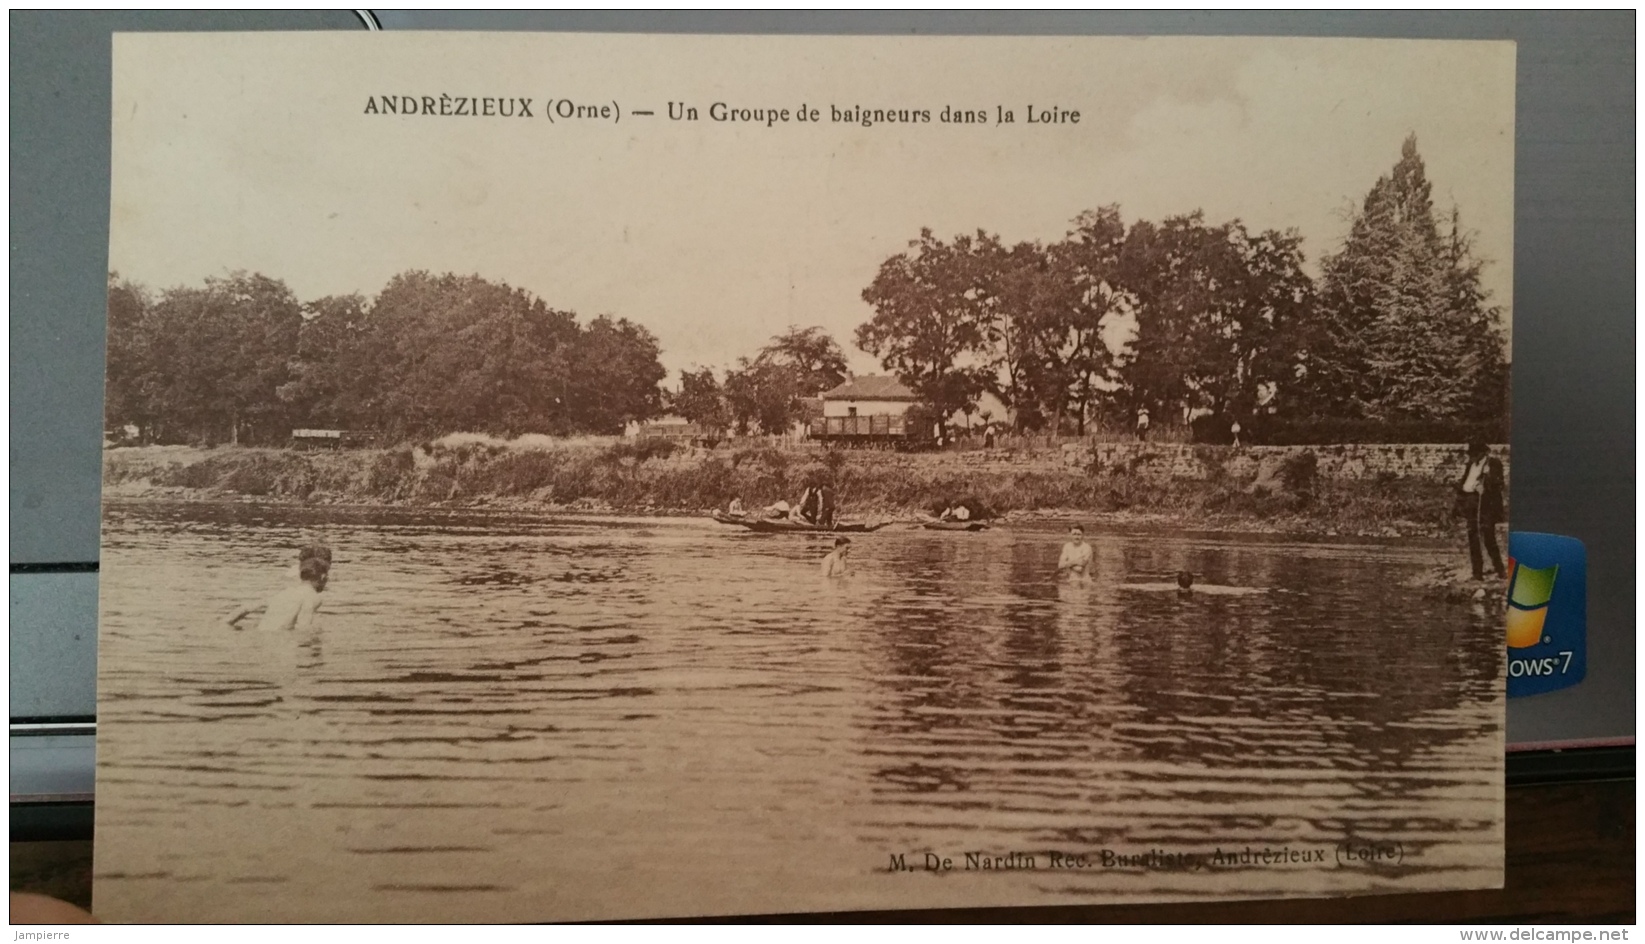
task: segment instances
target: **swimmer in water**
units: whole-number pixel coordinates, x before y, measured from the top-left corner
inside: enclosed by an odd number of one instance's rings
[[[312,559],[321,560],[328,570],[332,564],[332,552],[328,545],[317,542],[313,542],[299,549],[298,556],[298,566],[300,571],[302,564],[306,561]]]
[[[824,577],[843,577],[847,574],[846,563],[851,543],[848,538],[838,537],[835,542],[834,549],[822,560],[822,569]]]
[[[1058,563],[1058,575],[1065,573],[1077,577],[1087,577],[1092,567],[1092,547],[1083,540],[1083,529],[1076,524],[1069,530],[1070,540],[1064,544]]]
[[[1212,583],[1196,584],[1196,576],[1191,571],[1176,571],[1173,580],[1165,581],[1121,584],[1120,589],[1150,592],[1174,592],[1184,598],[1192,596],[1247,596],[1286,591],[1273,588],[1232,586]]]
[[[303,558],[299,568],[299,580],[288,588],[276,594],[263,604],[246,606],[239,609],[227,619],[228,626],[238,630],[241,620],[261,610],[263,616],[257,627],[260,632],[308,631],[313,627],[321,602],[321,596],[327,585],[330,567],[327,561],[318,556]]]

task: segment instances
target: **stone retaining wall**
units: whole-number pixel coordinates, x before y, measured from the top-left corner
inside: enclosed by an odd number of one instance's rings
[[[1255,446],[1245,447],[1132,443],[1105,443],[1086,448],[1063,449],[1062,464],[1097,471],[1126,469],[1136,475],[1202,480],[1221,473],[1237,478],[1263,478],[1291,457],[1311,452],[1316,458],[1316,475],[1328,479],[1360,480],[1382,478],[1416,478],[1447,482],[1461,474],[1466,465],[1466,445],[1434,444],[1349,444],[1314,446]],[[1506,464],[1509,449],[1497,445],[1492,452]]]
[[[1063,472],[1078,470],[1094,474],[1129,474],[1154,479],[1206,480],[1224,475],[1248,481],[1273,478],[1288,458],[1310,452],[1315,456],[1317,477],[1328,479],[1412,478],[1448,482],[1461,475],[1466,463],[1466,446],[1447,444],[1351,444],[1312,446],[1216,446],[1167,443],[1107,442],[1065,444],[1060,447],[1010,448],[933,453],[849,452],[853,462],[912,469],[987,472]],[[1508,446],[1492,446],[1492,453],[1507,463]]]

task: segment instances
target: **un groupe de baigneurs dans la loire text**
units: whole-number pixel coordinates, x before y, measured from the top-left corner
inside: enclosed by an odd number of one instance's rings
[[[1057,105],[1026,104],[1021,110],[999,104],[976,108],[959,108],[947,105],[936,108],[870,108],[857,105],[848,106],[799,104],[795,107],[747,106],[717,101],[705,107],[681,101],[666,101],[662,108],[626,109],[617,101],[581,102],[569,99],[516,96],[500,97],[441,94],[437,95],[368,95],[363,112],[370,115],[546,119],[550,122],[621,122],[624,117],[771,127],[781,124],[850,124],[868,127],[884,124],[1047,125],[1078,125],[1082,112]]]

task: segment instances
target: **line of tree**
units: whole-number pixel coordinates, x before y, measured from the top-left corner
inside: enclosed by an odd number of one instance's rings
[[[628,422],[656,417],[664,407],[659,343],[644,327],[604,315],[582,324],[572,312],[555,310],[526,291],[481,278],[414,271],[395,276],[374,299],[355,294],[302,303],[282,281],[245,272],[156,293],[110,274],[106,418],[111,427],[135,426],[143,442],[285,442],[294,426],[376,431],[394,440],[470,430],[510,436],[526,433],[619,433]]]
[[[1301,238],[1295,231],[1253,233],[1237,220],[1211,225],[1200,212],[1126,225],[1116,205],[1084,213],[1061,242],[1008,245],[984,230],[943,241],[925,229],[907,250],[886,260],[862,295],[876,314],[856,330],[856,341],[941,415],[972,412],[985,391],[1002,399],[1020,430],[1084,428],[1093,416],[1196,419],[1212,431],[1312,422],[1322,429],[1357,424],[1387,432],[1422,425],[1446,435],[1500,425],[1506,414],[1508,371],[1500,309],[1487,303],[1478,259],[1454,209],[1442,228],[1435,216],[1430,186],[1413,136],[1390,174],[1376,181],[1357,213],[1341,250],[1322,258],[1318,282],[1305,273]],[[1130,335],[1122,344],[1109,337],[1123,325]]]
[[[1021,430],[1084,430],[1095,417],[1128,420],[1142,408],[1161,421],[1195,418],[1214,434],[1238,422],[1249,431],[1290,423],[1289,435],[1340,442],[1351,425],[1380,436],[1420,427],[1441,437],[1503,423],[1509,378],[1500,313],[1481,286],[1481,265],[1454,209],[1441,227],[1414,138],[1406,139],[1401,160],[1367,194],[1341,250],[1322,258],[1318,281],[1305,273],[1301,237],[1293,231],[1252,233],[1238,220],[1211,225],[1200,212],[1126,225],[1116,205],[1082,213],[1060,242],[1008,244],[983,230],[944,242],[929,231],[882,265],[862,296],[876,314],[856,330],[855,342],[915,392],[936,417],[973,412],[984,392],[1000,397]],[[713,432],[784,432],[805,415],[805,400],[845,381],[847,362],[837,342],[819,327],[791,328],[717,378],[710,367],[682,372],[679,391],[665,393],[657,339],[637,324],[601,315],[585,324],[521,290],[480,278],[414,271],[398,275],[373,299],[356,294],[300,302],[281,280],[245,273],[156,293],[110,274],[106,415],[110,426],[136,426],[143,441],[282,442],[295,425],[370,430],[396,440],[461,431],[611,434],[670,409]]]

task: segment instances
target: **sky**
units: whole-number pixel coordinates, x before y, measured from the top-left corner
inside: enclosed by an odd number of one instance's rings
[[[855,372],[879,370],[851,341],[854,328],[874,314],[860,296],[881,263],[929,228],[942,239],[984,228],[1008,241],[1061,239],[1080,211],[1117,203],[1126,221],[1202,210],[1212,223],[1239,217],[1250,229],[1298,229],[1311,270],[1344,239],[1353,209],[1415,133],[1440,214],[1455,205],[1475,238],[1491,300],[1511,311],[1514,68],[1512,44],[1415,41],[1082,38],[601,36],[585,34],[305,34],[137,34],[116,38],[110,269],[153,288],[193,284],[240,269],[283,279],[301,299],[378,290],[396,273],[413,269],[480,275],[526,289],[563,311],[630,318],[658,335],[667,368],[726,367],[790,326],[823,326],[841,343]],[[532,118],[365,114],[376,95],[439,96],[532,97]],[[855,106],[929,110],[929,124],[835,123],[831,109]],[[790,110],[791,120],[770,126],[710,120],[711,104]],[[544,99],[610,106],[619,119],[546,119]],[[937,121],[943,107],[1015,112],[1016,124],[958,125]],[[1026,124],[1028,104],[1080,111],[1079,123]],[[668,102],[697,107],[698,122],[669,120]],[[820,112],[821,122],[792,121],[801,103]]]

